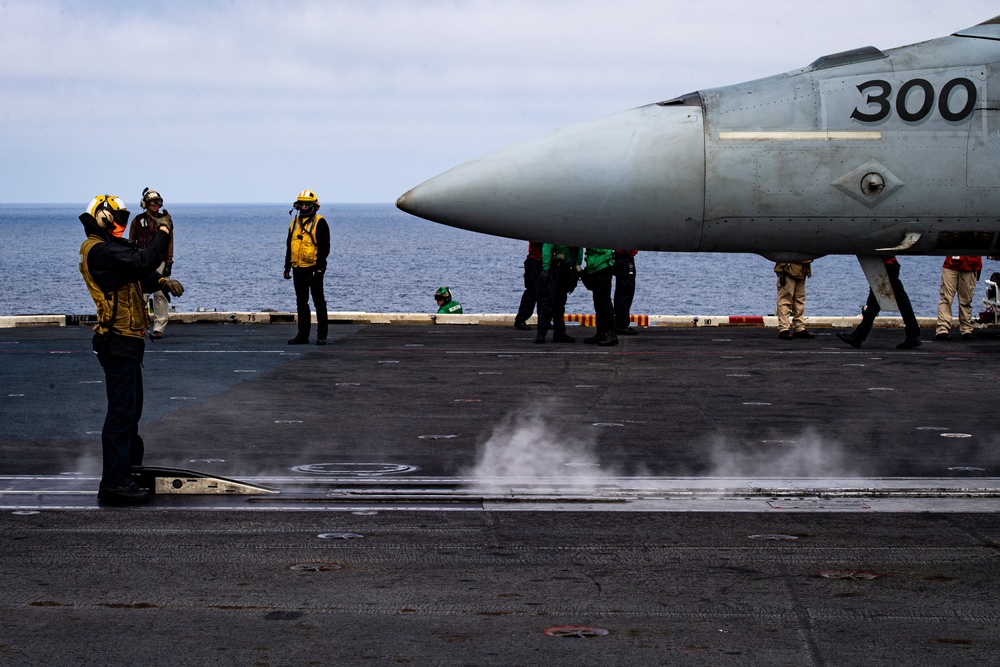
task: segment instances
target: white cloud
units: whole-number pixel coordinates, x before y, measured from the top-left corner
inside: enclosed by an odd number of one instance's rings
[[[652,0],[532,2],[528,0],[325,2],[69,2],[0,2],[0,147],[0,201],[77,201],[104,189],[137,190],[149,182],[170,183],[174,201],[276,201],[301,188],[299,182],[328,183],[338,201],[390,201],[407,188],[462,160],[573,122],[704,88],[723,85],[805,66],[820,55],[869,44],[889,48],[937,37],[990,18],[997,8],[986,0],[947,4],[931,0],[887,0],[875,6],[862,0],[845,0],[835,5],[787,0],[765,2]],[[157,159],[141,159],[143,151],[152,151]]]

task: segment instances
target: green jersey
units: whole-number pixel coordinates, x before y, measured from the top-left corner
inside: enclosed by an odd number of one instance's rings
[[[559,261],[563,262],[568,266],[575,266],[581,262],[580,249],[577,247],[560,245],[545,243],[542,250],[542,264],[543,270],[550,270],[554,261]]]
[[[462,314],[462,306],[456,301],[452,300],[446,304],[442,305],[437,312],[440,314]]]
[[[608,249],[586,248],[586,269],[588,274],[592,274],[596,272],[614,265],[613,250]]]

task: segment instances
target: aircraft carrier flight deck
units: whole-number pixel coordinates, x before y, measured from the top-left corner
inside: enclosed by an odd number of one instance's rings
[[[649,327],[609,348],[581,344],[588,327],[569,327],[577,343],[534,345],[534,334],[503,326],[334,324],[327,346],[287,346],[294,324],[177,323],[147,348],[144,366],[144,464],[167,481],[146,506],[99,507],[100,433],[106,406],[102,370],[90,350],[90,326],[0,328],[0,443],[0,555],[6,587],[0,595],[0,661],[7,665],[44,664],[176,664],[186,656],[218,655],[218,664],[812,664],[817,665],[984,664],[999,655],[1000,460],[996,392],[1000,371],[1000,333],[979,329],[973,341],[938,342],[926,327],[921,348],[897,351],[901,329],[876,329],[860,351],[847,347],[826,327],[813,328],[815,340],[781,340],[767,327]],[[128,643],[115,638],[109,627],[132,628]]]

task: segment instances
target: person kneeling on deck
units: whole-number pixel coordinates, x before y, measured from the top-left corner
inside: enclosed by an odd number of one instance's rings
[[[145,445],[137,432],[143,405],[142,364],[149,317],[144,294],[165,289],[175,296],[183,294],[183,287],[178,281],[163,277],[155,271],[162,261],[170,241],[173,226],[168,216],[158,222],[159,226],[149,245],[139,250],[131,242],[112,236],[113,229],[126,227],[129,213],[123,202],[116,196],[101,195],[94,198],[80,217],[87,236],[80,249],[79,268],[97,309],[98,324],[94,326],[93,348],[104,371],[108,408],[102,432],[103,468],[98,497],[99,501],[118,504],[132,504],[149,500],[149,494],[139,488],[132,478],[131,468],[142,464]]]
[[[435,292],[434,297],[439,308],[437,314],[462,314],[462,307],[457,301],[453,300],[449,287],[445,286],[440,286]]]
[[[317,315],[317,345],[326,345],[328,331],[328,312],[323,290],[323,281],[330,249],[330,233],[326,220],[318,214],[320,203],[312,190],[302,190],[293,205],[293,209],[298,212],[291,221],[286,241],[284,279],[294,279],[293,283],[296,297],[298,334],[287,342],[291,345],[308,343],[311,324],[311,314],[309,306],[309,296],[311,291]]]

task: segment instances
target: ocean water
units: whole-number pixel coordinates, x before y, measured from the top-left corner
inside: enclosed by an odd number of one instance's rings
[[[450,228],[409,216],[389,204],[325,205],[322,210],[331,227],[332,246],[325,287],[329,311],[435,312],[434,289],[447,284],[466,313],[515,313],[523,288],[523,268],[527,243]],[[211,310],[226,311],[295,310],[292,282],[283,280],[284,244],[290,218],[288,204],[173,204],[166,202],[175,223],[174,276],[185,285],[186,294],[172,302],[177,311]],[[91,314],[94,307],[77,269],[77,257],[84,235],[78,216],[84,205],[0,205],[0,314]],[[775,279],[772,263],[757,255],[640,252],[637,258],[637,289],[632,313],[655,315],[767,315],[775,310]],[[827,256],[814,261],[812,279],[808,282],[806,315],[856,315],[867,298],[868,285],[854,256]],[[902,277],[917,316],[936,316],[942,257],[901,257]],[[593,313],[591,294],[580,286],[569,298],[566,312]],[[986,288],[980,282],[972,307],[977,314]],[[984,278],[1000,268],[1000,263],[984,259]]]

